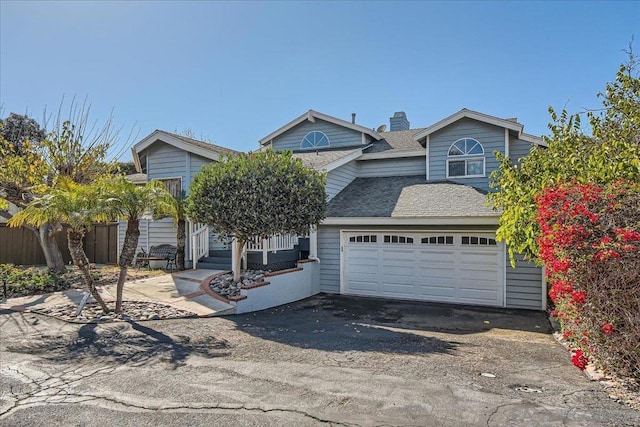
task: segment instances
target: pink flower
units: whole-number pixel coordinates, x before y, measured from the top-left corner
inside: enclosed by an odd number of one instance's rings
[[[614,329],[613,325],[610,323],[606,322],[601,325],[601,328],[604,334],[608,335],[612,333],[613,333]]]
[[[588,358],[584,355],[583,351],[578,349],[574,353],[571,359],[572,363],[581,370],[585,370],[588,363]]]
[[[584,304],[586,300],[587,295],[585,292],[577,291],[573,291],[572,294],[572,302],[575,304]]]

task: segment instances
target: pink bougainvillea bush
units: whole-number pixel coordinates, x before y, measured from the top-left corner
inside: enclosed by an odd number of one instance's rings
[[[549,295],[555,306],[555,315],[562,327],[563,337],[571,343],[573,348],[572,361],[578,368],[584,369],[590,359],[596,360],[607,370],[622,375],[640,378],[640,184],[620,180],[601,187],[593,184],[565,183],[545,189],[536,199],[541,235],[538,240],[541,258],[546,268],[547,278],[550,284]]]

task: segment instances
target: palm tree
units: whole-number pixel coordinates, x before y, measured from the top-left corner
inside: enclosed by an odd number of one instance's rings
[[[103,189],[108,196],[108,208],[111,213],[127,221],[126,233],[118,263],[120,269],[117,286],[116,303],[115,311],[120,314],[122,307],[122,296],[124,284],[126,280],[128,269],[133,260],[140,236],[139,223],[142,216],[151,212],[155,218],[170,217],[177,218],[175,198],[168,192],[164,184],[158,181],[152,181],[143,186],[137,185],[124,177],[120,176],[105,181]]]
[[[86,231],[91,228],[94,222],[107,221],[109,218],[101,199],[100,193],[97,185],[79,185],[69,178],[61,178],[55,185],[33,201],[9,220],[9,226],[18,227],[26,224],[32,226],[39,227],[44,224],[58,222],[68,225],[67,231],[68,247],[74,264],[82,274],[83,280],[94,299],[98,302],[105,313],[109,312],[108,308],[95,287],[95,282],[89,271],[89,262],[83,247],[83,239]]]

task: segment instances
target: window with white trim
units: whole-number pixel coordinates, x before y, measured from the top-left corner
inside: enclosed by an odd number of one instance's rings
[[[326,147],[330,146],[330,142],[326,134],[320,131],[311,131],[304,136],[300,144],[300,148],[319,148]]]
[[[448,152],[447,167],[447,178],[473,177],[481,177],[485,176],[485,164],[484,149],[481,143],[475,139],[471,138],[461,138],[454,142],[450,147]]]

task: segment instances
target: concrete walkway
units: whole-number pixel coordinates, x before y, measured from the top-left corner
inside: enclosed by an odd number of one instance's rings
[[[202,317],[232,313],[236,306],[225,303],[206,294],[200,287],[202,280],[220,271],[213,270],[186,270],[169,274],[126,282],[124,287],[123,300],[131,300],[146,301],[165,304],[194,313]],[[48,294],[14,298],[0,302],[0,309],[22,311],[72,303],[78,306],[85,293],[85,289],[71,289],[65,291]],[[106,302],[114,301],[116,294],[116,284],[101,287],[99,290]]]

